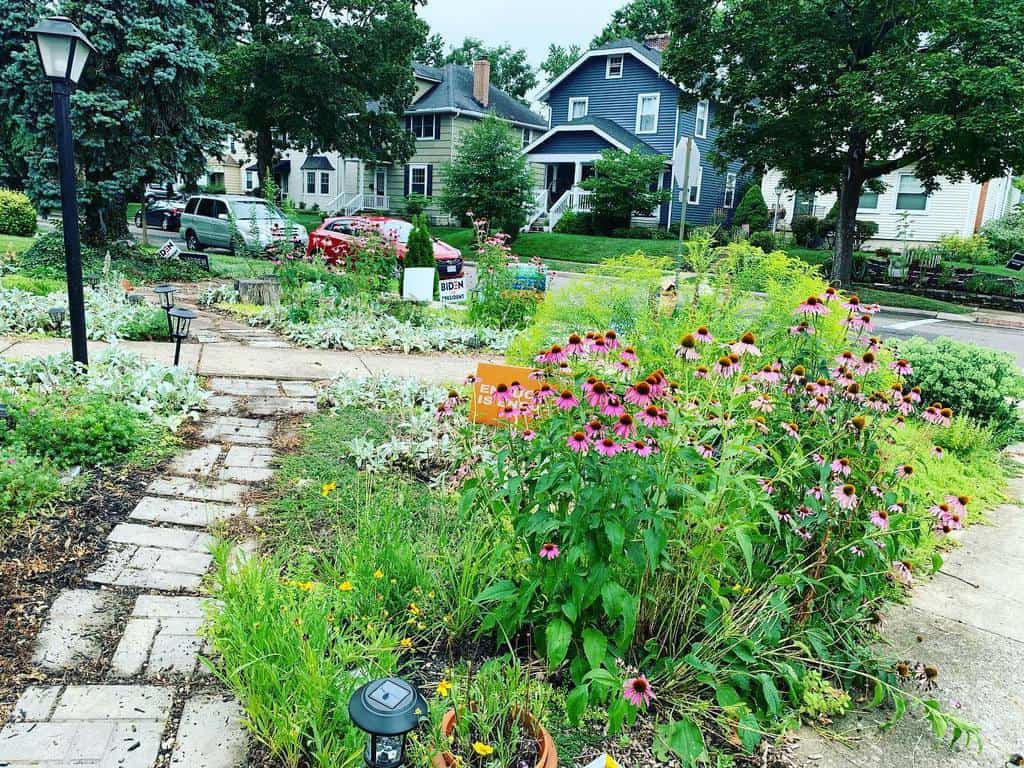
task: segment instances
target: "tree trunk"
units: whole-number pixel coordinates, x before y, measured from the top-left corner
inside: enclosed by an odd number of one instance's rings
[[[839,217],[836,221],[836,247],[833,258],[833,271],[831,271],[831,282],[841,288],[849,288],[853,277],[853,245],[857,228],[857,207],[860,202],[860,193],[865,181],[855,169],[848,167],[843,173],[839,191]]]
[[[257,167],[257,172],[259,192],[254,191],[253,194],[262,194],[262,191],[265,187],[267,176],[272,167],[274,158],[274,147],[272,134],[268,127],[257,132],[256,145]]]
[[[82,242],[89,245],[102,245],[117,240],[130,239],[127,221],[127,209],[125,200],[122,195],[116,199],[102,198],[89,200],[84,207],[84,219],[81,231]]]

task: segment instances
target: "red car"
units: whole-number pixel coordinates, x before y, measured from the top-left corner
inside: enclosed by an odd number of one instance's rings
[[[404,220],[379,216],[351,216],[325,219],[319,228],[309,235],[306,254],[311,257],[316,251],[322,251],[325,260],[331,264],[343,262],[355,241],[369,229],[379,230],[385,237],[395,237],[399,261],[404,259],[409,235],[413,228],[412,224]],[[435,259],[440,278],[460,277],[463,270],[463,259],[459,250],[433,237]]]

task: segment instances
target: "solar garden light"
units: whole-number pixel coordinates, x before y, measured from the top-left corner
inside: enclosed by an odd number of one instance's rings
[[[197,313],[191,310],[177,307],[168,310],[168,318],[172,325],[171,336],[175,341],[174,365],[178,366],[179,363],[181,342],[187,338],[191,321],[197,317]]]
[[[414,686],[398,678],[389,677],[371,681],[354,692],[349,701],[348,709],[352,722],[368,735],[363,757],[367,768],[396,768],[404,763],[407,734],[417,728],[421,720],[427,716],[428,710],[426,701]]]
[[[43,70],[52,87],[60,185],[64,243],[70,317],[72,356],[76,363],[87,365],[87,342],[81,262],[81,251],[73,144],[70,115],[70,98],[72,91],[76,88],[90,54],[96,50],[89,40],[66,16],[54,16],[42,19],[26,33],[34,39]]]
[[[153,290],[157,295],[160,301],[160,305],[168,315],[168,330],[169,336],[173,336],[172,322],[170,316],[171,309],[174,308],[174,294],[177,289],[167,284],[160,284],[155,286]]]
[[[66,315],[67,310],[63,307],[54,307],[47,310],[52,324],[59,335],[62,328]]]

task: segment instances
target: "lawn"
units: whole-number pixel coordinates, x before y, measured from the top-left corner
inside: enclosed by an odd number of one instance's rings
[[[309,233],[315,230],[320,226],[323,219],[323,213],[319,211],[302,210],[295,209],[286,211],[286,215],[294,222],[301,225],[306,228]]]
[[[34,237],[22,237],[10,235],[0,235],[0,254],[14,253],[16,254],[27,250],[34,240]]]
[[[957,314],[970,314],[974,311],[972,307],[906,293],[855,286],[854,289],[861,300],[871,303],[877,303],[887,307],[915,309],[929,311]]]

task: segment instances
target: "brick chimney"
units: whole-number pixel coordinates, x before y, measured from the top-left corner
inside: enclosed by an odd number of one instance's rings
[[[662,33],[646,36],[644,42],[648,47],[659,51],[663,51],[668,47],[671,37],[670,33]]]
[[[485,109],[489,104],[490,72],[490,65],[489,61],[485,59],[473,61],[473,96]]]

